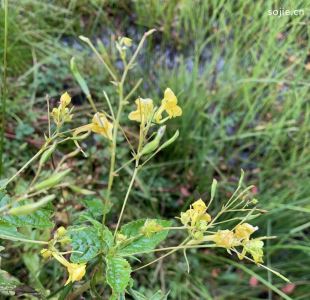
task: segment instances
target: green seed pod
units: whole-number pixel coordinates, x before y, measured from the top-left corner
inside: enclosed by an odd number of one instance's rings
[[[153,152],[158,148],[160,141],[164,134],[166,129],[166,126],[164,125],[165,126],[161,126],[157,132],[157,133],[154,139],[150,142],[145,145],[139,154],[140,157],[144,155],[149,154]]]
[[[55,174],[54,174],[49,178],[37,184],[31,189],[37,191],[51,188],[59,183],[71,170],[69,169]]]
[[[167,147],[171,144],[177,139],[179,135],[179,131],[177,130],[173,136],[168,140],[161,145],[158,150],[159,151]]]
[[[27,215],[37,210],[43,206],[44,206],[49,202],[55,199],[55,195],[48,195],[37,202],[29,204],[27,204],[17,207],[11,208],[8,212],[9,215],[16,215],[14,216],[23,215]]]
[[[39,162],[39,166],[41,166],[50,158],[52,154],[55,150],[57,146],[57,143],[55,143],[45,151],[43,153],[41,157]]]
[[[84,195],[93,195],[96,193],[94,192],[93,191],[81,188],[75,185],[70,184],[69,187],[71,190],[77,193]]]

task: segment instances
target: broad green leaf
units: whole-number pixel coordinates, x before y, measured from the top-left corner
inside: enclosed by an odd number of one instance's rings
[[[83,263],[87,262],[96,256],[100,252],[101,246],[100,238],[100,234],[98,229],[92,226],[74,226],[70,227],[68,233],[71,239],[71,244],[74,251],[78,251],[82,253],[72,253],[70,259],[73,263]]]
[[[17,216],[9,215],[0,216],[0,221],[10,224],[10,225],[18,227],[29,226],[36,228],[43,228],[52,227],[54,224],[50,221],[53,211],[51,203],[48,203],[45,207],[38,210],[30,214]],[[0,191],[0,208],[10,203],[10,199],[8,195],[4,195]],[[21,202],[14,203],[13,207],[17,207],[28,204],[26,201],[19,201]]]
[[[122,248],[118,249],[117,254],[122,256],[133,255],[133,254],[147,252],[152,250],[162,241],[167,237],[169,230],[164,230],[153,234],[149,237],[143,236],[140,231],[145,223],[146,219],[139,219],[141,220],[134,221],[127,224],[122,227],[120,233],[125,235],[129,238],[136,237],[138,238],[134,240],[130,243]],[[170,221],[154,219],[158,224],[164,227],[168,227],[172,224]]]
[[[130,280],[131,276],[131,267],[127,260],[123,258],[119,257],[109,257],[109,255],[106,259],[107,267],[106,271],[106,275],[107,281],[111,288],[112,288],[113,294],[113,295],[123,293],[126,288]]]
[[[101,223],[100,226],[95,225],[93,226],[73,226],[69,228],[68,233],[71,239],[71,244],[74,251],[78,251],[82,253],[72,253],[70,258],[72,262],[77,263],[83,263],[87,262],[96,256],[102,251],[107,251],[113,244],[113,234],[105,227],[103,229]]]

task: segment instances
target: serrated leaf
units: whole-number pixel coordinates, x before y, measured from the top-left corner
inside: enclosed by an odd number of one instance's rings
[[[73,226],[69,228],[68,233],[71,239],[71,244],[74,251],[78,251],[82,253],[72,253],[70,258],[72,262],[77,263],[83,263],[87,262],[96,256],[102,251],[107,251],[113,244],[113,236],[111,232],[105,226],[104,229],[100,223],[99,227],[96,222],[93,226]]]
[[[130,243],[122,248],[118,249],[117,254],[123,256],[131,255],[142,252],[147,252],[152,250],[162,241],[167,237],[169,230],[165,230],[155,233],[148,237],[141,235],[140,231],[147,219],[139,219],[141,220],[134,221],[127,224],[122,227],[120,233],[127,236],[129,238],[136,237],[138,238],[134,240]],[[172,224],[170,221],[154,219],[157,223],[163,227],[168,227]]]
[[[36,228],[43,228],[52,227],[53,223],[50,220],[53,211],[50,203],[43,208],[42,208],[30,214],[17,216],[9,215],[0,216],[0,221],[17,227],[30,226]],[[8,204],[9,204],[10,200],[9,196],[1,192],[0,193],[0,208]],[[25,201],[21,201],[14,204],[13,207],[19,207],[28,203]]]
[[[73,263],[83,263],[87,262],[96,256],[100,252],[101,246],[100,238],[100,234],[98,229],[92,226],[74,226],[69,228],[68,233],[71,239],[71,244],[74,251],[78,251],[82,253],[72,253],[70,259]]]
[[[113,294],[113,295],[123,293],[126,288],[130,280],[131,276],[131,267],[127,260],[123,258],[119,257],[107,257],[106,260],[107,265],[106,274],[107,281],[111,288],[112,288]]]

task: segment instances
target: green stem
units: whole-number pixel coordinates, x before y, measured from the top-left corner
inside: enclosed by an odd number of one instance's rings
[[[8,35],[8,0],[4,0],[4,35],[3,56],[3,68],[2,89],[2,104],[1,117],[0,150],[0,176],[2,175],[3,171],[3,161],[4,143],[5,121],[6,109],[7,87],[7,49],[8,43],[7,45]]]
[[[139,163],[137,160],[136,166],[133,173],[131,180],[131,181],[127,190],[126,194],[122,207],[119,218],[117,224],[114,234],[114,238],[115,238],[119,228],[120,224],[124,211],[125,208],[131,191],[133,185],[137,175],[139,167],[138,164]]]
[[[130,60],[128,64],[126,65],[120,81],[119,80],[118,85],[119,99],[118,108],[114,124],[112,143],[111,150],[111,155],[109,175],[108,183],[107,194],[104,201],[105,209],[110,199],[114,179],[115,171],[114,173],[115,167],[115,163],[117,143],[117,137],[119,125],[124,103],[125,103],[124,98],[124,84],[129,70],[131,69],[138,54],[141,49],[146,38],[156,30],[152,29],[145,33],[142,38],[138,46]],[[106,208],[103,213],[102,223],[104,226],[106,215]],[[114,80],[116,81],[116,78],[113,72],[109,72]],[[140,83],[136,86],[138,87]],[[96,52],[97,51],[93,49]]]
[[[179,246],[173,247],[173,249],[167,253],[152,261],[144,265],[133,270],[133,272],[137,271],[146,267],[166,257],[177,251],[183,246],[187,243],[190,238],[188,236]]]
[[[6,181],[6,185],[7,185],[11,182],[23,172],[30,164],[34,161],[45,151],[47,145],[46,143],[45,147],[43,147],[29,160],[28,161],[22,168],[9,179]]]

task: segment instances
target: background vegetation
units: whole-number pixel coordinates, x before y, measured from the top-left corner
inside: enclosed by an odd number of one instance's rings
[[[59,0],[47,1],[25,0],[10,0],[9,4],[8,67],[8,92],[5,131],[4,176],[12,174],[35,153],[43,141],[43,132],[47,129],[46,94],[56,103],[60,94],[67,89],[72,94],[77,122],[83,125],[83,111],[91,111],[70,71],[69,62],[74,55],[98,105],[105,106],[102,90],[109,92],[111,88],[107,74],[99,66],[96,59],[77,37],[81,34],[92,39],[105,56],[101,41],[109,53],[111,43],[120,35],[130,37],[137,42],[147,29],[156,28],[157,32],[148,40],[132,80],[132,85],[140,76],[145,79],[137,94],[160,99],[162,90],[169,86],[177,93],[184,115],[174,121],[180,132],[179,140],[164,152],[140,175],[125,217],[127,221],[144,216],[173,218],[200,194],[208,193],[213,177],[219,181],[219,192],[215,201],[215,209],[232,192],[237,184],[241,168],[245,170],[247,183],[257,186],[254,190],[263,208],[269,211],[253,225],[259,225],[261,232],[279,237],[267,243],[265,260],[267,265],[280,271],[293,282],[287,285],[264,270],[242,262],[223,253],[226,258],[217,257],[212,251],[194,250],[188,256],[192,271],[187,275],[185,261],[179,253],[134,275],[138,284],[137,289],[146,293],[160,289],[169,292],[170,299],[237,299],[276,299],[283,297],[298,299],[309,299],[310,269],[309,223],[310,203],[310,153],[309,140],[310,120],[309,97],[310,76],[309,19],[308,1],[257,1],[193,0],[149,1]],[[32,293],[30,287],[41,285],[53,291],[62,285],[56,267],[51,266],[48,272],[42,272],[38,256],[27,246],[17,248],[11,243],[9,255],[3,257],[1,267],[20,279],[25,285],[21,293]],[[77,180],[83,187],[100,192],[106,185],[105,176],[108,171],[108,161],[104,159],[107,150],[101,139],[95,139],[88,145],[91,155],[87,160],[81,156],[71,162]],[[82,200],[63,190],[58,205],[58,213],[55,218],[59,225],[66,225],[77,217],[72,214],[72,206],[79,208]],[[276,17],[267,15],[268,10],[281,8],[304,9],[305,15]],[[114,195],[112,214],[119,211],[127,182],[116,180],[118,194]],[[12,188],[16,192],[21,191],[29,182],[30,169]],[[3,53],[3,9],[0,13],[0,57]],[[279,296],[272,291],[272,286],[282,290],[285,295]],[[119,153],[119,158],[126,160],[126,153]],[[179,237],[170,236],[170,244]],[[117,219],[117,214],[111,220],[111,226]]]

